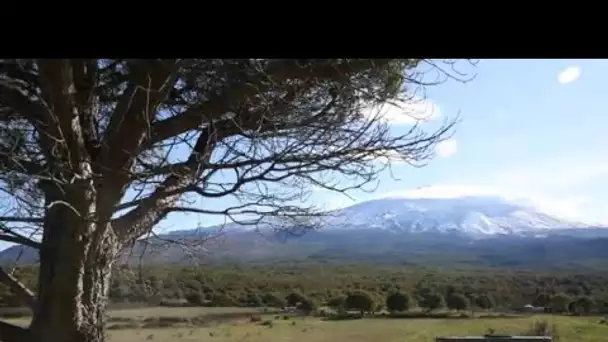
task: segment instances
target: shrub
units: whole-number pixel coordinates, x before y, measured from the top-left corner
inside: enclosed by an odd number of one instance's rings
[[[362,291],[355,291],[347,295],[345,300],[344,305],[347,310],[356,310],[360,311],[361,316],[366,312],[370,312],[374,310],[375,306],[375,303],[372,296],[368,292]]]
[[[388,311],[393,312],[401,312],[409,310],[411,305],[411,301],[410,296],[404,293],[396,292],[389,295],[386,299],[386,307]]]

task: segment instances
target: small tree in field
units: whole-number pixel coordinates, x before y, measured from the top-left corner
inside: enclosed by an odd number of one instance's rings
[[[446,306],[451,310],[455,310],[459,311],[467,309],[469,306],[469,302],[468,298],[463,295],[459,293],[450,293],[446,298]]]
[[[422,295],[418,302],[419,306],[424,309],[425,309],[429,312],[439,309],[444,307],[445,305],[444,297],[440,294],[435,292],[430,292]]]
[[[370,293],[363,291],[355,291],[347,295],[344,303],[344,307],[348,310],[356,310],[360,312],[361,316],[363,316],[365,312],[371,312],[375,310],[376,304],[373,297]]]
[[[595,302],[591,297],[587,296],[580,296],[573,302],[574,304],[575,311],[581,313],[590,313],[593,309]]]
[[[314,299],[309,297],[306,297],[302,299],[302,301],[297,305],[297,309],[299,310],[306,315],[309,315],[316,311],[318,307],[318,303]]]
[[[555,313],[563,313],[568,312],[568,306],[571,301],[570,297],[564,293],[557,293],[551,297],[550,304],[551,311]]]
[[[264,304],[269,307],[280,308],[286,307],[286,303],[285,299],[278,295],[274,293],[265,293],[261,298]]]
[[[474,301],[474,305],[484,310],[492,309],[494,307],[494,303],[493,299],[490,295],[486,294],[482,294],[480,295],[475,297]]]
[[[327,306],[331,308],[333,310],[340,313],[344,310],[344,305],[346,298],[346,296],[337,296],[330,298],[327,302]]]
[[[389,312],[400,312],[409,310],[411,305],[411,299],[408,294],[399,292],[395,292],[386,297],[386,307]]]
[[[298,305],[301,302],[307,299],[307,297],[303,294],[299,292],[293,292],[291,293],[285,297],[285,301],[287,306],[294,307]]]
[[[301,203],[313,186],[341,193],[373,183],[392,161],[422,166],[433,154],[436,144],[450,136],[454,122],[447,122],[429,131],[422,130],[420,114],[411,112],[418,87],[437,83],[437,79],[425,77],[424,68],[445,72],[438,61],[411,59],[0,59],[0,211],[0,239],[39,250],[40,262],[37,289],[28,289],[8,270],[0,270],[0,279],[32,309],[32,322],[27,328],[0,322],[0,340],[7,342],[26,341],[97,342],[105,340],[105,310],[112,268],[123,250],[133,247],[140,238],[149,236],[158,223],[176,213],[221,215],[240,223],[304,232],[317,224],[321,210]],[[388,121],[396,116],[416,123],[408,130],[392,130]],[[221,209],[208,203],[221,198],[234,200]],[[390,116],[380,109],[392,107]]]

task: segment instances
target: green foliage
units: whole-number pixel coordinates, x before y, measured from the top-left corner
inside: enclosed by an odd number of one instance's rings
[[[411,307],[420,299],[431,293],[460,293],[471,299],[472,304],[481,308],[520,308],[527,304],[550,307],[551,294],[565,293],[568,288],[578,286],[595,304],[591,306],[591,312],[608,313],[608,273],[600,270],[587,273],[578,273],[555,271],[542,272],[517,270],[509,271],[489,269],[452,269],[378,266],[374,265],[329,265],[288,263],[271,266],[259,266],[237,267],[230,265],[210,265],[200,268],[177,266],[160,266],[143,268],[141,277],[134,277],[132,272],[117,269],[114,273],[110,289],[110,298],[113,303],[127,303],[158,304],[164,299],[178,300],[185,299],[198,305],[225,307],[234,306],[244,307],[256,305],[272,307],[295,306],[305,298],[310,297],[316,302],[323,303],[337,311],[341,311],[344,294],[358,290],[367,292],[374,301],[371,311],[378,311],[379,304],[385,304],[388,296],[394,292],[411,293]],[[36,268],[27,267],[16,270],[18,276],[29,288],[36,288]],[[5,287],[0,285],[0,306],[20,306],[21,300]],[[569,300],[564,311],[585,312],[586,306],[580,307],[574,304],[567,311],[567,306],[574,300]],[[419,304],[428,310],[424,300]],[[576,296],[574,302],[583,296]]]
[[[444,297],[440,293],[434,292],[430,292],[422,294],[418,301],[420,307],[429,311],[432,311],[444,307],[445,305]]]
[[[212,295],[209,305],[211,306],[218,307],[223,307],[238,306],[238,301],[234,298],[229,295],[224,293],[219,292]]]
[[[191,291],[192,292],[185,294],[185,298],[190,304],[197,305],[203,305],[205,302],[205,298],[203,294],[199,292]]]
[[[376,304],[373,297],[370,293],[365,291],[358,290],[352,292],[348,294],[345,300],[344,305],[347,310],[355,310],[360,311],[362,315],[366,312],[371,312],[376,310]]]
[[[491,309],[494,307],[494,302],[493,297],[487,294],[480,294],[480,295],[474,297],[474,305],[479,308],[486,310]]]
[[[453,292],[446,297],[446,306],[451,310],[456,310],[458,311],[467,309],[469,306],[469,299],[462,294]]]
[[[341,296],[336,296],[329,299],[326,303],[326,305],[334,310],[339,311],[343,309],[346,298],[346,296],[340,295]]]
[[[288,295],[287,295],[285,299],[287,306],[295,307],[296,306],[300,303],[306,300],[307,298],[306,296],[299,292],[293,292]]]
[[[557,313],[561,313],[568,312],[568,306],[571,301],[571,297],[564,293],[557,293],[551,297],[550,306],[552,312]]]
[[[551,295],[550,295],[546,293],[539,293],[536,297],[532,303],[532,305],[539,307],[549,307],[551,302]]]
[[[286,300],[279,295],[275,293],[264,293],[261,298],[264,304],[269,307],[280,308],[285,307],[286,305]]]
[[[244,301],[246,304],[246,306],[253,307],[260,307],[264,305],[264,303],[260,297],[260,296],[255,293],[248,293],[245,300]]]
[[[578,298],[573,302],[574,306],[574,310],[573,311],[581,313],[590,313],[595,305],[595,301],[591,298],[588,296],[582,296]]]
[[[396,292],[389,295],[386,299],[386,308],[391,312],[400,312],[409,310],[411,306],[411,297],[406,293]]]
[[[301,300],[297,306],[297,309],[304,313],[305,314],[309,315],[316,311],[318,308],[318,303],[313,298],[303,297],[305,298],[301,298]]]

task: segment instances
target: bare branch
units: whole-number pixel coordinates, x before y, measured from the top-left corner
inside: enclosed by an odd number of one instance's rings
[[[0,282],[8,286],[16,295],[20,297],[23,302],[29,307],[33,309],[35,306],[35,294],[30,290],[23,284],[12,275],[7,272],[0,266]]]
[[[43,222],[44,218],[32,217],[18,217],[4,216],[0,216],[0,222],[15,222],[32,223],[36,223]]]
[[[14,234],[0,234],[0,241],[4,241],[18,244],[26,246],[37,249],[40,249],[40,243],[32,240],[23,236],[18,235],[17,236],[15,232]]]

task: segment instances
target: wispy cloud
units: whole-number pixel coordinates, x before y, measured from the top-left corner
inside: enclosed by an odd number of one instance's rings
[[[594,192],[589,192],[587,185],[593,184],[602,177],[608,177],[608,163],[600,161],[565,159],[556,159],[536,162],[528,165],[524,164],[494,173],[468,183],[438,183],[417,188],[404,189],[378,195],[378,197],[393,196],[415,198],[452,198],[466,196],[497,196],[510,200],[527,203],[548,214],[561,218],[585,222],[608,224],[608,215]]]
[[[457,140],[453,139],[447,139],[437,144],[436,149],[437,147],[437,154],[442,157],[449,157],[457,153],[458,149],[458,145]]]
[[[409,125],[421,122],[426,122],[436,120],[441,117],[441,111],[438,105],[427,99],[412,99],[407,101],[397,101],[375,106],[369,106],[365,107],[364,112],[367,116],[372,117],[377,115],[388,122],[395,125]]]
[[[585,205],[589,199],[583,196],[558,196],[548,195],[518,188],[511,188],[507,186],[464,184],[438,184],[411,189],[407,189],[383,194],[378,198],[392,197],[413,198],[455,198],[469,196],[494,196],[503,198],[507,200],[525,203],[535,208],[544,213],[565,219],[572,220],[587,220],[590,218],[585,215]]]
[[[575,81],[578,80],[581,74],[581,68],[577,66],[570,66],[560,72],[557,79],[560,84],[567,84]]]

